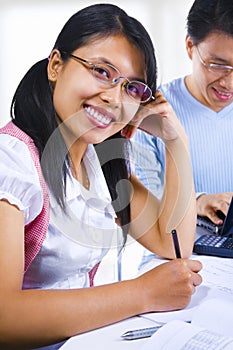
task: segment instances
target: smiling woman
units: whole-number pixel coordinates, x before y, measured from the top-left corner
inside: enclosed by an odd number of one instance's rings
[[[48,68],[49,77],[52,84],[56,87],[54,91],[54,102],[55,108],[60,118],[63,122],[72,116],[73,133],[78,136],[80,141],[84,138],[92,143],[98,143],[115,133],[120,131],[124,125],[128,123],[134,116],[140,104],[149,100],[152,95],[151,89],[144,83],[146,76],[144,57],[137,47],[133,45],[122,35],[104,36],[96,39],[96,41],[81,47],[72,54],[64,53],[64,51],[56,48],[51,52]],[[103,108],[103,101],[107,104],[108,108]],[[76,59],[82,56],[82,61]],[[78,118],[80,123],[74,122]],[[124,102],[124,110],[122,107],[122,102]],[[124,55],[125,61],[121,62]],[[78,112],[78,117],[73,115]],[[86,88],[88,83],[89,89]]]
[[[195,228],[195,203],[187,137],[172,108],[156,89],[157,68],[152,42],[144,27],[135,19],[129,16],[118,6],[107,4],[100,4],[86,7],[73,15],[65,24],[57,39],[49,57],[35,63],[22,79],[13,97],[11,113],[12,121],[0,129],[0,278],[5,283],[0,289],[0,314],[4,322],[0,322],[0,348],[59,348],[67,338],[144,312],[181,309],[188,304],[196,286],[201,283],[200,262],[187,259],[192,251]],[[135,279],[94,287],[94,277],[100,263],[109,250],[112,241],[119,232],[119,226],[122,233],[122,246],[129,235],[153,252],[170,259],[175,258],[172,239],[169,233],[173,228],[177,230],[183,259],[174,259]],[[131,174],[128,153],[129,139],[139,126],[153,135],[162,139],[167,147],[166,191],[163,199],[159,201]],[[21,323],[16,322],[20,315]]]

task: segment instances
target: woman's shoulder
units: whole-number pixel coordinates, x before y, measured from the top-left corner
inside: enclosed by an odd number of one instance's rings
[[[22,141],[13,136],[6,134],[0,134],[0,157],[1,161],[0,174],[0,198],[5,198],[11,203],[18,206],[19,209],[24,211],[26,221],[30,220],[40,212],[43,201],[43,196],[38,174],[36,169],[30,152],[26,144]]]
[[[15,166],[19,168],[24,169],[30,170],[34,173],[35,168],[33,165],[33,161],[28,147],[26,143],[20,140],[16,137],[6,134],[0,134],[0,144],[1,164],[6,163],[7,166],[10,162],[11,166]]]

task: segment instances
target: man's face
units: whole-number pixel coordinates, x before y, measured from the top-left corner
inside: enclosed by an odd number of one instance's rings
[[[228,105],[233,102],[233,69],[229,69],[233,67],[233,37],[219,32],[213,32],[197,45],[193,45],[191,39],[187,35],[186,44],[188,54],[193,64],[193,72],[187,79],[186,83],[188,88],[191,93],[197,100],[211,109],[217,112],[219,111]],[[225,66],[230,66],[228,70]]]

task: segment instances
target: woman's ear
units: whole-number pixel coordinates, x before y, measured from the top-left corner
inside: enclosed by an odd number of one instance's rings
[[[52,51],[49,57],[49,61],[47,69],[48,77],[49,81],[53,83],[55,83],[57,80],[58,73],[63,64],[63,61],[60,54],[59,50],[56,49]]]
[[[186,44],[186,50],[190,59],[192,60],[193,50],[194,46],[195,46],[192,40],[189,35],[187,35],[185,40]]]

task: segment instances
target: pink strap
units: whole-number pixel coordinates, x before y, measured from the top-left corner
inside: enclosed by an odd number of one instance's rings
[[[94,286],[94,278],[100,264],[100,262],[98,263],[93,267],[91,271],[89,271],[90,286],[92,286],[90,287]]]

